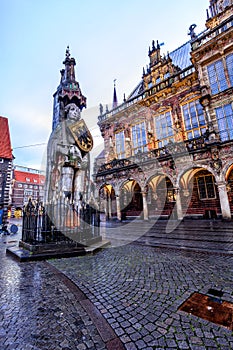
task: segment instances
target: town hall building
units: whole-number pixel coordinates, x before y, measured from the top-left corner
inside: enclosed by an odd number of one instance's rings
[[[96,188],[96,198],[100,198],[100,205],[109,219],[114,218],[121,219],[140,216],[146,220],[151,217],[167,218],[172,217],[180,219],[187,218],[214,218],[231,219],[233,212],[233,49],[233,0],[211,0],[207,11],[206,30],[198,35],[195,31],[196,24],[190,25],[189,32],[190,40],[172,52],[162,56],[159,41],[153,41],[148,53],[149,59],[148,66],[142,69],[142,78],[131,94],[122,104],[117,104],[116,97],[112,109],[104,112],[101,105],[98,124],[104,139],[104,158],[97,159],[94,177]]]

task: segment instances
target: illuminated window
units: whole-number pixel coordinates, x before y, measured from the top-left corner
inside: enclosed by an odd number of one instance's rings
[[[124,135],[124,131],[120,131],[122,132],[119,132],[115,134],[116,142],[116,150],[117,156],[120,160],[121,159],[125,157],[125,148]]]
[[[155,117],[154,118],[155,131],[156,137],[158,141],[158,146],[159,148],[165,146],[169,141],[173,141],[174,139],[173,140],[174,133],[172,125],[171,113],[169,112],[167,112],[165,113]]]
[[[24,192],[24,196],[32,196],[33,195],[33,191],[29,190],[25,190]]]
[[[233,54],[231,54],[227,56],[226,59],[226,63],[228,71],[230,82],[231,86],[233,86]]]
[[[221,141],[225,141],[228,140],[233,139],[233,111],[231,103],[226,105],[215,109],[218,123],[219,133]]]
[[[224,70],[223,62],[224,61],[220,60],[214,63],[207,66],[208,73],[210,85],[212,93],[212,94],[216,94],[228,88],[227,82]]]
[[[212,199],[216,197],[215,191],[214,180],[213,176],[211,175],[204,175],[206,176],[201,176],[197,178],[198,191],[200,200],[201,199]]]
[[[133,126],[132,127],[132,139],[133,151],[135,155],[138,151],[141,152],[146,152],[147,150],[147,141],[146,136],[145,123],[143,122],[144,123],[137,124]]]
[[[182,109],[185,127],[187,138],[190,139],[201,136],[201,135],[205,133],[206,129],[206,127],[203,109],[201,105],[198,100],[194,101],[186,104],[182,106]]]

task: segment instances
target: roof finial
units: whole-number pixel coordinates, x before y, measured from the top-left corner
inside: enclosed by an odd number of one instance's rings
[[[118,104],[116,90],[116,82],[115,84],[116,80],[115,78],[114,81],[114,86],[113,101],[112,108],[116,108]]]
[[[191,26],[190,24],[188,36],[189,34],[191,38],[191,41],[195,40],[197,37],[196,33],[194,31],[197,25],[196,24],[192,24]]]
[[[66,51],[66,58],[69,58],[70,56],[70,51],[69,46],[68,44]]]

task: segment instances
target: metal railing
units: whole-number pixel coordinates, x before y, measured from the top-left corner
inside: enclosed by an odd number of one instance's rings
[[[68,244],[73,243],[79,243],[84,244],[93,239],[99,236],[100,219],[98,210],[86,204],[81,206],[81,208],[74,208],[74,205],[62,200],[51,203],[45,206],[41,203],[33,203],[30,199],[23,211],[22,237],[22,241],[26,243],[33,244],[53,243],[64,242]]]
[[[197,151],[206,150],[206,145],[204,136],[199,137],[195,138],[181,142],[172,142],[165,146],[160,148],[156,148],[147,152],[138,152],[137,154],[126,159],[113,159],[110,163],[102,164],[99,168],[96,176],[101,176],[105,174],[120,170],[124,168],[130,168],[142,165],[143,163],[148,162],[152,160],[158,160],[166,158],[171,158],[174,156],[182,155],[188,151],[190,153],[194,153]]]

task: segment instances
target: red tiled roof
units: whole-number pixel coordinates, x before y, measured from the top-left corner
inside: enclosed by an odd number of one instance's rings
[[[40,174],[37,174],[26,172],[15,170],[14,171],[14,179],[18,182],[26,183],[31,184],[45,185],[44,184],[45,180],[45,176]]]
[[[12,152],[11,144],[10,135],[8,123],[8,119],[0,116],[0,158],[13,159]]]

